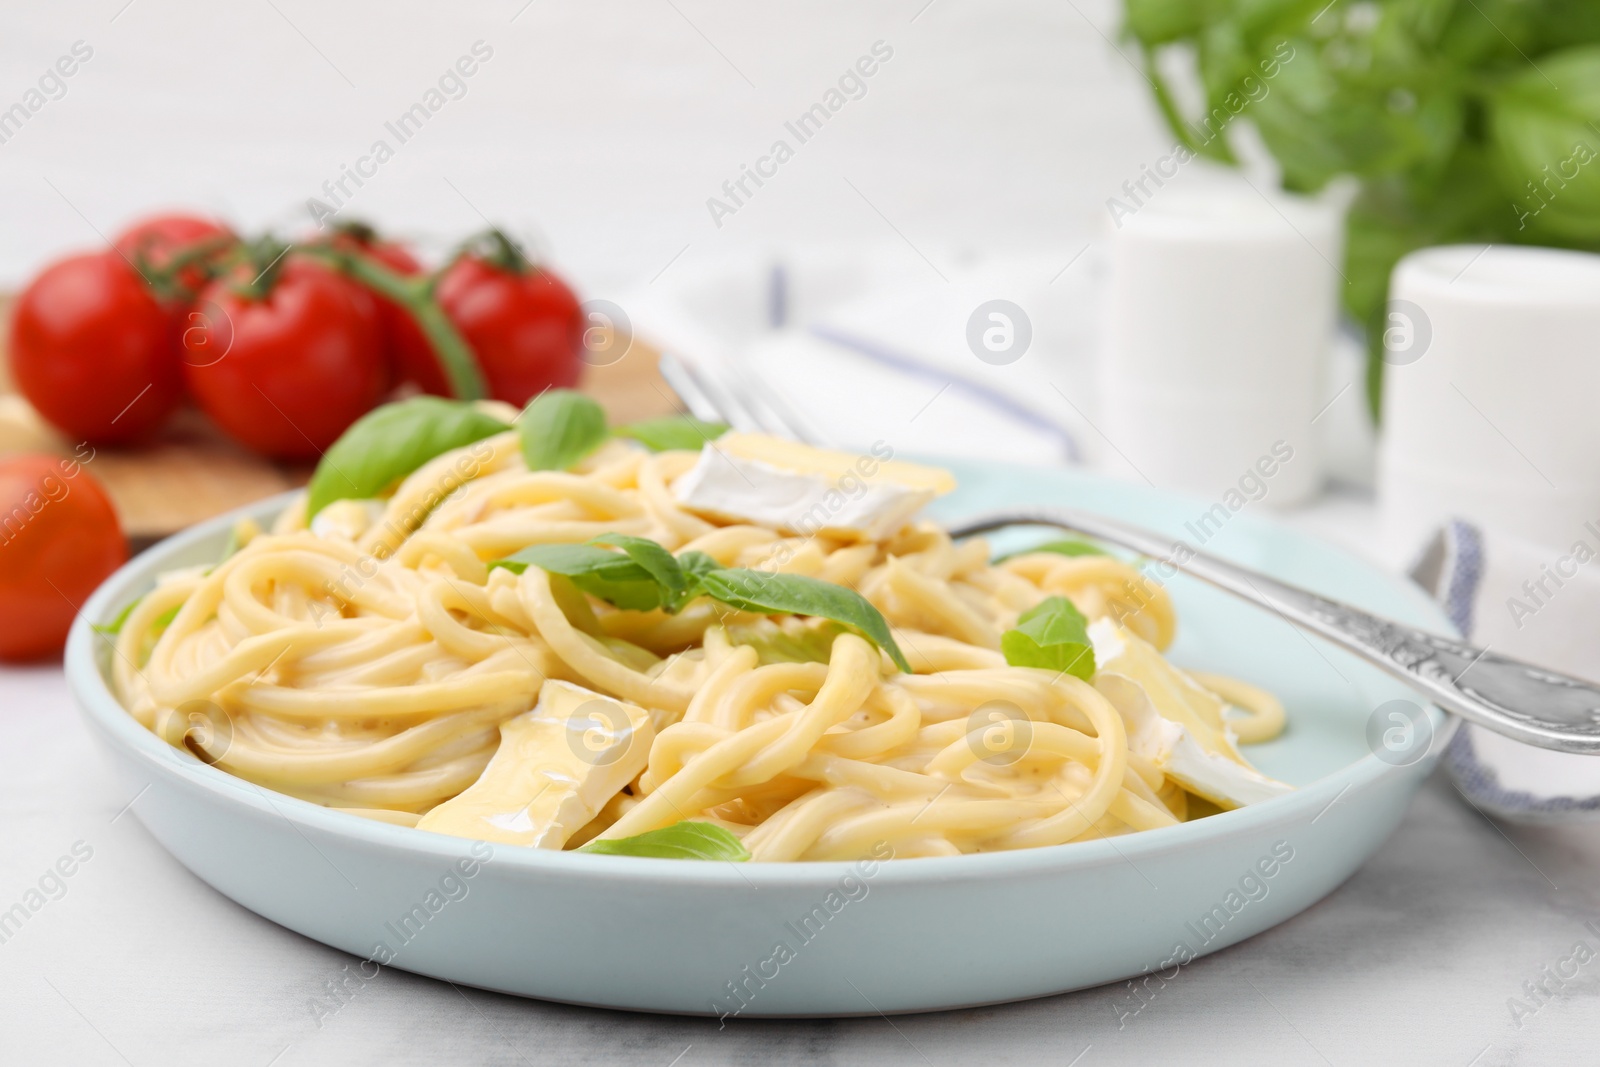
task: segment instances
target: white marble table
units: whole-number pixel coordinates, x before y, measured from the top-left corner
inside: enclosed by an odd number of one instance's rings
[[[1322,903],[1263,935],[1192,964],[1147,1004],[1119,985],[1020,1004],[923,1016],[812,1021],[707,1020],[626,1014],[519,1000],[386,970],[366,982],[352,977],[357,960],[264,921],[215,893],[162,851],[138,821],[132,791],[114,779],[70,704],[59,666],[0,672],[0,914],[44,883],[44,903],[0,944],[0,1063],[143,1064],[602,1063],[689,1067],[716,1063],[1095,1064],[1112,1063],[1439,1064],[1443,1065],[1596,1063],[1600,1028],[1600,825],[1529,828],[1495,824],[1465,805],[1441,775],[1425,788],[1393,839],[1352,879]],[[1371,513],[1361,500],[1336,497],[1290,521],[1360,544]],[[1581,941],[1597,955],[1564,981],[1549,976]],[[69,877],[47,876],[65,856]],[[1523,983],[1543,983],[1548,991],[1531,997]],[[328,990],[344,980],[342,1004]],[[1514,1019],[1509,998],[1528,1005]]]

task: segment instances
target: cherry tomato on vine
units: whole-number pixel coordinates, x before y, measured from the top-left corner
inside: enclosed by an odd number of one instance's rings
[[[127,559],[127,546],[108,496],[77,460],[41,455],[13,455],[0,459],[0,661],[32,660],[60,651],[74,616],[90,593]],[[82,459],[86,445],[76,454]]]
[[[426,392],[444,395],[449,394],[446,379],[426,337],[409,312],[392,299],[373,293],[384,344],[397,379],[414,382]],[[333,246],[363,253],[399,274],[408,277],[416,277],[425,272],[422,264],[402,243],[381,238],[372,228],[360,223],[353,223],[339,229],[331,241]]]
[[[74,255],[49,266],[18,296],[10,328],[9,357],[12,375],[19,389],[45,419],[72,438],[99,444],[125,443],[140,438],[163,422],[181,402],[182,382],[177,352],[176,322],[171,306],[161,304],[133,268],[115,251]]]
[[[549,271],[530,264],[507,238],[492,231],[488,251],[463,254],[444,272],[436,291],[437,299],[475,353],[494,398],[520,406],[545,389],[575,385],[582,369],[584,319],[577,298],[561,279]],[[442,376],[429,390],[444,392]]]
[[[230,229],[220,222],[206,217],[181,213],[169,213],[142,218],[121,231],[113,240],[113,246],[140,269],[163,272],[173,265],[175,257],[184,261],[175,274],[175,280],[189,296],[195,293],[208,281],[208,270],[236,240]]]
[[[353,421],[380,401],[390,382],[371,295],[320,263],[289,253],[262,267],[253,261],[208,286],[199,297],[204,320],[183,333],[183,375],[195,400],[217,425],[246,447],[269,457],[293,460],[316,459]],[[270,259],[270,249],[254,258]]]

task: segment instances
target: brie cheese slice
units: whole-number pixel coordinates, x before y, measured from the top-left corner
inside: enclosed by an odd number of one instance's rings
[[[1224,701],[1175,667],[1150,644],[1110,618],[1101,617],[1091,623],[1087,630],[1095,652],[1096,671],[1109,671],[1132,679],[1144,688],[1160,714],[1186,727],[1210,744],[1214,736],[1219,742],[1225,728]]]
[[[644,769],[655,734],[648,711],[562,680],[545,680],[536,707],[502,724],[499,748],[478,780],[462,793],[427,812],[416,825],[421,829],[481,840],[560,850],[572,834],[592,820],[600,808]]]
[[[1094,685],[1123,716],[1131,750],[1150,759],[1165,774],[1189,791],[1227,809],[1242,807],[1292,791],[1291,786],[1261,774],[1238,758],[1205,749],[1187,728],[1161,716],[1141,685],[1122,675],[1102,672],[1095,676]]]
[[[716,521],[753,523],[804,536],[821,534],[849,540],[885,540],[904,526],[933,498],[954,488],[954,479],[945,471],[906,463],[820,449],[758,434],[729,433],[703,448],[698,463],[675,482],[672,491],[686,509]]]
[[[1152,647],[1108,618],[1092,622],[1088,632],[1095,649],[1097,669],[1093,684],[1123,716],[1132,750],[1152,760],[1165,774],[1189,791],[1228,809],[1244,806],[1292,791],[1293,787],[1261,774],[1243,760],[1222,717],[1223,702],[1157,654]]]

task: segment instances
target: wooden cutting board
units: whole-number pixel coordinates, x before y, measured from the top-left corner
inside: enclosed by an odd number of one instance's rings
[[[108,489],[127,536],[137,544],[148,543],[210,517],[306,483],[312,466],[277,464],[249,453],[224,437],[198,410],[186,407],[154,441],[135,449],[98,448],[85,467]],[[605,367],[587,367],[579,387],[602,404],[614,424],[670,414],[676,410],[677,399],[658,373],[656,351],[635,339],[622,358]],[[70,455],[76,446],[47,427],[11,386],[8,359],[0,358],[0,453],[35,450]],[[9,322],[8,302],[0,297],[0,321]],[[0,335],[0,357],[4,356],[4,335]]]

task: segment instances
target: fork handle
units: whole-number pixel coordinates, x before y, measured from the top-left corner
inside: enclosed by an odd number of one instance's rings
[[[949,526],[952,536],[962,537],[1017,525],[1051,526],[1085,535],[1141,553],[1156,561],[1155,566],[1183,571],[1275,613],[1294,626],[1327,639],[1410,685],[1442,708],[1486,728],[1526,744],[1569,753],[1600,754],[1600,686],[1380,617],[1197,550],[1192,545],[1099,516],[1055,509],[1028,509],[984,514]]]

